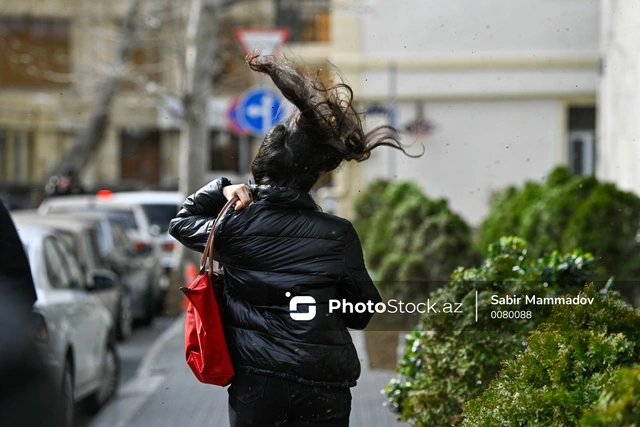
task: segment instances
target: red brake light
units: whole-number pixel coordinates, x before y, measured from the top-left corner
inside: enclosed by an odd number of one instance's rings
[[[175,243],[173,242],[168,242],[163,244],[163,249],[167,251],[173,251],[175,246]]]
[[[136,242],[134,246],[135,247],[135,251],[140,254],[145,253],[149,253],[152,251],[152,247],[150,244],[143,242]]]
[[[96,194],[97,199],[102,200],[110,200],[112,197],[113,193],[112,191],[107,189],[102,189],[104,190],[99,190]]]

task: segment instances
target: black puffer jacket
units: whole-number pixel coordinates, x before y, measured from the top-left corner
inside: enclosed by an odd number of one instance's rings
[[[363,329],[369,321],[371,314],[355,314],[329,313],[328,299],[344,299],[353,303],[371,301],[377,304],[381,299],[365,268],[361,246],[357,235],[350,221],[318,211],[311,195],[291,189],[268,186],[251,186],[253,203],[241,211],[230,210],[220,222],[215,235],[215,257],[225,268],[225,284],[223,294],[225,332],[236,372],[246,372],[279,377],[311,385],[334,387],[353,387],[360,374],[360,363],[347,328]],[[225,177],[208,184],[186,200],[177,217],[170,223],[170,233],[187,247],[202,252],[215,217],[226,202],[221,189],[230,183]],[[310,296],[315,299],[316,316],[310,320],[293,320],[290,314],[290,299],[295,296]]]

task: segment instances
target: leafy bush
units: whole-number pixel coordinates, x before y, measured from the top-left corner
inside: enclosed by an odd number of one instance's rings
[[[368,186],[366,190],[359,195],[354,206],[355,210],[355,215],[354,226],[363,237],[369,234],[371,225],[375,218],[385,206],[385,201],[382,196],[390,183],[389,181],[383,179],[379,179],[374,181]]]
[[[415,183],[403,181],[391,183],[383,181],[376,181],[357,198],[355,207],[356,217],[354,223],[361,238],[368,267],[376,273],[376,280],[385,295],[404,300],[422,300],[440,283],[444,282],[458,265],[469,265],[477,259],[477,255],[473,248],[470,228],[461,218],[450,210],[445,200],[432,200],[426,197]]]
[[[529,335],[527,348],[514,359],[505,363],[504,368],[481,396],[468,402],[463,426],[537,425],[544,426],[568,426],[577,425],[585,410],[590,409],[598,400],[607,384],[611,383],[618,368],[633,365],[640,360],[640,311],[634,310],[620,299],[618,295],[610,292],[603,297],[595,291],[593,285],[587,285],[582,296],[593,299],[592,304],[554,306],[552,316]]]
[[[469,399],[480,395],[499,370],[501,361],[512,357],[522,349],[527,334],[550,314],[550,306],[529,307],[522,304],[508,306],[511,311],[531,312],[526,318],[509,320],[492,318],[490,311],[502,309],[492,304],[491,297],[495,295],[533,295],[546,297],[558,295],[579,284],[579,289],[592,278],[592,257],[579,251],[564,255],[553,252],[539,259],[532,259],[528,254],[525,242],[517,237],[505,237],[490,246],[488,257],[480,268],[459,268],[453,273],[449,282],[430,296],[429,301],[441,307],[448,302],[462,303],[463,313],[426,313],[407,337],[405,354],[398,367],[398,377],[390,382],[386,389],[390,406],[404,420],[419,426],[449,426],[461,423],[464,403]],[[477,322],[475,317],[476,291],[477,295],[478,315]]]
[[[496,241],[503,236],[510,236],[519,235],[527,240],[521,233],[523,214],[541,197],[542,191],[542,185],[534,182],[527,182],[522,190],[518,190],[515,186],[510,186],[503,191],[496,194],[491,203],[491,207],[489,215],[484,219],[478,231],[477,245],[480,251],[485,254],[490,244]]]
[[[634,368],[621,368],[616,372],[611,381],[606,387],[595,406],[584,414],[579,425],[585,427],[635,427],[640,426],[640,367]]]
[[[555,168],[543,184],[529,182],[521,189],[510,187],[495,197],[488,215],[479,227],[478,247],[484,252],[489,243],[505,235],[518,235],[528,242],[531,255],[536,257],[556,249],[566,253],[578,247],[594,255],[601,269],[597,276],[604,278],[614,274],[617,280],[640,278],[640,244],[637,238],[640,228],[640,198],[631,193],[622,191],[611,184],[602,183],[593,177],[572,176],[565,167]]]

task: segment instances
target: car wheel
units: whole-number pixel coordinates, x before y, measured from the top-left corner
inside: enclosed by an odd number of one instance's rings
[[[133,323],[132,305],[131,294],[128,292],[124,292],[121,299],[118,313],[117,326],[117,338],[120,340],[126,340],[132,335]]]
[[[116,394],[119,383],[120,371],[120,361],[114,344],[109,343],[105,351],[102,374],[101,377],[101,383],[98,389],[88,400],[88,410],[95,413]]]
[[[73,427],[75,409],[74,394],[74,387],[72,369],[71,364],[67,360],[63,373],[61,392],[61,396],[63,400],[64,410],[63,410],[65,426],[68,427]]]

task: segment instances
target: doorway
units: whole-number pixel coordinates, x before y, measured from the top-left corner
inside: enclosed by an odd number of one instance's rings
[[[160,178],[160,134],[158,130],[128,129],[122,129],[121,134],[121,178],[123,180],[146,186],[159,184]]]

